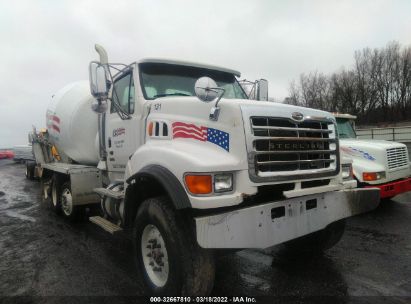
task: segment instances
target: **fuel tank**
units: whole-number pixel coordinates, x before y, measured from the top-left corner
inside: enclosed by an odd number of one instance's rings
[[[88,81],[82,81],[69,84],[63,88],[54,95],[46,113],[46,119],[50,142],[56,146],[59,153],[63,153],[78,164],[95,165],[99,162],[98,141],[98,117],[96,113],[92,111],[91,106],[93,100]]]

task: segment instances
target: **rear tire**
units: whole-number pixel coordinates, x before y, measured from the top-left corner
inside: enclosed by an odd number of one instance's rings
[[[304,254],[320,254],[324,251],[331,248],[337,244],[343,236],[345,229],[345,220],[340,220],[329,225],[324,229],[290,241],[284,243],[287,252],[295,255]]]
[[[30,180],[34,180],[35,163],[31,162],[27,161],[29,162],[26,162],[26,170],[25,174],[26,178]]]
[[[60,180],[57,175],[52,176],[51,187],[51,194],[50,198],[49,203],[50,208],[57,214],[61,214],[62,210],[61,209],[61,204],[60,200],[61,192],[61,185]]]
[[[167,198],[163,197],[146,199],[138,209],[133,232],[134,254],[139,272],[143,275],[144,283],[150,294],[157,295],[182,295],[186,296],[197,295],[207,295],[212,291],[215,273],[214,257],[211,251],[200,248],[188,221],[181,213],[173,209]]]
[[[73,199],[71,191],[71,185],[69,181],[65,182],[64,182],[61,188],[60,194],[59,199],[60,197],[60,202],[61,210],[63,215],[70,220],[74,220],[78,219],[80,207],[73,204]]]

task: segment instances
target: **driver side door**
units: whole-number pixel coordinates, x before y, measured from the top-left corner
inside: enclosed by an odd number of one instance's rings
[[[135,110],[135,91],[132,70],[115,79],[113,84],[112,97],[110,112],[106,117],[106,140],[107,162],[108,171],[120,173],[124,173],[129,156],[134,153],[137,147],[137,137],[139,133],[139,128],[137,116],[133,115]]]

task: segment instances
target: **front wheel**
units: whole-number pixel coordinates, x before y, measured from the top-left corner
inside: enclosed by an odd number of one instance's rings
[[[167,198],[161,197],[147,199],[140,205],[136,218],[134,228],[134,252],[138,269],[143,275],[144,282],[150,294],[159,295],[206,295],[210,293],[213,287],[215,270],[213,253],[199,247],[188,221],[177,211],[173,209]]]
[[[337,244],[343,236],[345,229],[345,220],[340,220],[330,224],[324,229],[301,237],[284,243],[286,250],[291,254],[319,254],[326,250],[331,248]]]

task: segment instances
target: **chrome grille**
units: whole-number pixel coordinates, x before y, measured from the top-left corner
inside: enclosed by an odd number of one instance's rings
[[[307,119],[299,123],[287,118],[265,117],[250,117],[252,133],[252,150],[249,154],[249,158],[250,172],[254,180],[264,181],[268,179],[273,180],[288,180],[291,178],[306,179],[308,178],[329,176],[338,173],[339,167],[339,163],[338,142],[335,137],[335,127],[332,121],[324,119],[323,120]]]
[[[392,169],[409,165],[408,164],[408,152],[406,147],[398,147],[394,148],[390,148],[386,150],[387,155],[388,169]]]

